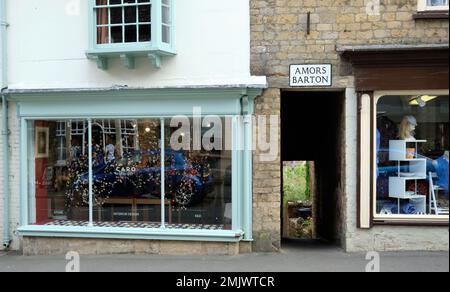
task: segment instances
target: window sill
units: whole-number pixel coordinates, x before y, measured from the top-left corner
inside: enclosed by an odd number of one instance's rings
[[[147,48],[137,48],[133,49],[127,48],[110,48],[106,47],[102,48],[91,49],[86,52],[86,56],[90,59],[97,61],[97,67],[102,70],[108,70],[108,60],[111,58],[120,58],[122,61],[125,68],[131,69],[135,69],[135,58],[140,57],[148,57],[152,65],[157,68],[161,68],[162,64],[162,58],[165,56],[174,56],[176,53],[173,51],[164,51],[159,49]]]
[[[19,227],[18,232],[19,236],[32,237],[86,238],[115,239],[157,240],[180,241],[198,241],[221,242],[240,242],[243,238],[243,231],[239,230],[234,231],[224,230],[209,231],[207,230],[191,230],[169,229],[137,229],[127,228],[105,227],[78,227],[56,226],[44,226],[31,225]]]
[[[447,10],[440,10],[438,11],[423,11],[413,14],[413,19],[417,20],[418,19],[449,19],[449,11]]]
[[[448,218],[446,221],[437,219],[438,220],[417,220],[397,219],[374,219],[373,224],[375,226],[385,225],[388,226],[404,226],[419,227],[423,226],[436,227],[449,227],[449,223]]]

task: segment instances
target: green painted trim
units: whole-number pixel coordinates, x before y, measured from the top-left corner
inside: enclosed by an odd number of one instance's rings
[[[238,201],[240,196],[239,195],[239,155],[237,146],[238,144],[238,119],[235,115],[232,118],[232,144],[232,192],[232,229],[236,229],[240,227],[239,222],[240,213],[238,208],[239,206]]]
[[[151,53],[152,54],[148,54],[148,56],[151,62],[155,68],[160,69],[162,65],[162,56],[157,54]]]
[[[161,25],[162,21],[162,5],[161,0],[152,0],[152,12],[151,10],[152,18],[152,41],[155,47],[160,48],[161,48],[162,40],[162,29]]]
[[[10,99],[18,102],[20,106],[20,116],[30,118],[51,118],[108,117],[150,117],[155,116],[192,115],[193,106],[201,106],[203,114],[228,115],[241,115],[240,88],[210,88],[208,89],[162,89],[140,90],[110,90],[63,92],[45,92],[14,94],[10,94]]]
[[[222,86],[220,87],[214,87],[168,88],[113,88],[69,89],[64,89],[52,91],[38,90],[34,91],[27,91],[21,92],[17,91],[7,92],[11,101],[19,101],[30,102],[38,100],[41,101],[51,101],[56,102],[61,101],[62,98],[67,99],[73,98],[78,100],[87,101],[91,101],[93,98],[98,99],[105,99],[111,101],[120,101],[125,97],[128,99],[142,100],[143,99],[150,100],[159,98],[168,99],[191,99],[195,97],[205,98],[205,100],[230,99],[238,99],[239,103],[242,96],[242,87]],[[251,91],[253,96],[257,96],[261,89],[249,90],[248,95]]]
[[[244,128],[243,135],[244,139],[243,162],[243,204],[244,207],[242,208],[243,214],[243,225],[242,225],[245,235],[245,240],[252,240],[253,232],[253,209],[247,207],[253,205],[253,192],[252,179],[253,175],[252,160],[252,141],[253,133],[252,128],[253,128],[251,115],[247,115],[243,117]]]
[[[29,160],[28,153],[28,125],[26,119],[22,118],[20,120],[20,130],[21,128],[20,137],[20,178],[21,176],[20,185],[20,224],[25,225],[29,224],[29,217],[28,186],[28,158]]]
[[[108,68],[108,59],[104,57],[100,56],[94,56],[93,59],[95,59],[97,63],[97,68],[101,70],[107,70]]]
[[[74,227],[52,226],[45,226],[29,225],[18,228],[18,232],[19,236],[38,237],[52,237],[85,238],[127,239],[158,240],[191,241],[231,242],[238,242],[242,240],[243,233],[241,230],[229,231],[188,230],[167,229],[143,229],[123,228],[101,227]]]
[[[160,188],[161,192],[161,204],[160,208],[161,214],[161,228],[165,230],[165,197],[166,199],[165,187],[166,183],[165,182],[165,172],[166,174],[165,165],[166,161],[165,144],[165,122],[164,118],[160,118],[160,133],[161,137],[160,150],[160,157],[161,171],[160,169],[161,184]]]
[[[130,70],[135,69],[135,57],[133,55],[129,54],[121,54],[120,57],[123,63],[124,67],[125,67]]]
[[[8,101],[7,96],[2,94],[1,96],[2,104],[2,124],[1,135],[3,142],[2,152],[3,182],[3,243],[3,247],[8,248],[10,244],[10,183],[9,172],[10,168],[9,159],[9,135],[8,120],[9,122],[8,113]]]
[[[89,179],[88,183],[89,187],[88,186],[89,206],[89,227],[92,227],[94,222],[93,217],[93,202],[94,204],[93,196],[94,198],[93,189],[93,152],[92,145],[93,147],[92,140],[92,120],[88,118],[88,173]]]
[[[27,121],[35,119],[94,118],[106,117],[129,118],[170,117],[174,114],[159,110],[159,114],[145,114],[146,109],[158,107],[162,103],[166,102],[170,109],[176,108],[180,111],[180,103],[188,102],[182,106],[189,106],[189,111],[185,114],[192,115],[192,106],[196,105],[208,108],[222,108],[222,103],[232,105],[231,111],[226,111],[221,115],[226,116],[234,115],[232,119],[233,140],[232,163],[232,229],[241,231],[245,237],[240,239],[252,241],[252,169],[251,165],[252,151],[242,147],[251,142],[251,138],[247,140],[251,131],[251,124],[246,126],[241,116],[242,110],[242,88],[193,88],[189,89],[156,89],[134,90],[103,90],[55,92],[19,93],[12,94],[12,99],[18,102],[18,113],[21,119],[21,127],[20,154],[21,160],[20,172],[22,177],[20,195],[21,221],[23,236],[56,236],[79,237],[134,238],[189,240],[201,240],[198,236],[210,240],[216,240],[221,235],[211,235],[208,230],[206,236],[201,232],[197,234],[186,233],[176,230],[169,230],[169,234],[165,233],[160,235],[161,229],[151,231],[145,230],[136,235],[134,231],[130,234],[117,229],[109,233],[99,229],[84,229],[80,234],[80,230],[67,229],[51,229],[39,227],[29,228],[30,219],[28,191],[28,128]],[[246,90],[249,100],[246,112],[252,113],[253,107],[253,94],[257,94],[261,89]],[[95,104],[101,104],[104,109],[106,104],[110,106],[106,108],[107,115],[96,115],[90,111]],[[141,116],[130,114],[129,107],[142,106],[141,102],[145,102],[147,106]],[[74,108],[76,104],[84,106],[82,115],[74,114]],[[115,114],[114,109],[115,105],[129,114]],[[53,109],[53,111],[43,113],[42,109]],[[58,110],[54,108],[62,105],[65,109]],[[206,116],[209,112],[203,110],[202,114]],[[61,115],[61,112],[66,112],[67,116]]]

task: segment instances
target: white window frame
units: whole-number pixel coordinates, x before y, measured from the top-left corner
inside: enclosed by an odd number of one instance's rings
[[[449,216],[437,215],[404,215],[400,214],[384,215],[377,214],[376,205],[377,198],[376,193],[376,179],[373,179],[372,191],[373,190],[372,206],[373,206],[372,212],[374,221],[387,221],[395,223],[396,222],[424,223],[428,222],[449,223]],[[419,91],[378,91],[374,92],[374,95],[372,107],[374,109],[372,118],[374,122],[371,131],[373,141],[376,141],[376,111],[378,102],[382,96],[403,95],[412,95],[410,96],[419,95],[429,94],[436,95],[449,95],[449,90],[421,90]],[[372,151],[373,155],[372,159],[374,162],[371,170],[373,178],[377,177],[376,176],[376,143],[374,143]],[[370,196],[370,192],[366,195]]]
[[[419,12],[434,11],[448,11],[449,9],[449,5],[437,6],[431,6],[427,5],[427,0],[418,0],[418,10]]]

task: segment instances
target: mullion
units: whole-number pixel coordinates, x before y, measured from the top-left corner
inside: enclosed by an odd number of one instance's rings
[[[139,8],[136,4],[136,25],[135,23],[136,27],[136,39],[138,43],[140,41],[139,26],[140,25],[139,22]]]
[[[122,15],[122,43],[125,43],[125,7],[124,9],[123,0],[122,3],[122,9],[121,7]]]
[[[108,35],[109,33],[108,39],[108,43],[110,44],[112,43],[112,39],[111,24],[111,9],[108,8],[108,16],[109,14],[108,21]]]

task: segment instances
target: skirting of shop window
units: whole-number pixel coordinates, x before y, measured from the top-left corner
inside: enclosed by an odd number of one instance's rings
[[[94,227],[107,227],[130,228],[149,228],[156,229],[161,227],[161,223],[141,222],[117,222],[93,222]],[[190,224],[168,224],[164,227],[170,229],[195,230],[225,230],[224,225],[212,225]],[[89,226],[89,222],[85,221],[77,221],[55,220],[44,225],[49,226],[63,226],[78,227]]]

